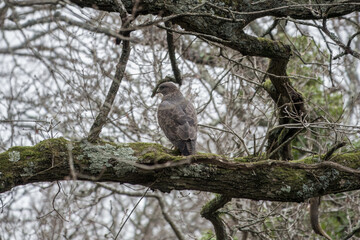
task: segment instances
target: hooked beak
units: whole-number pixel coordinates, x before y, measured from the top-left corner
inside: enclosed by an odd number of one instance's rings
[[[159,89],[157,86],[153,91],[151,97],[152,98],[156,95],[160,93],[159,90]]]

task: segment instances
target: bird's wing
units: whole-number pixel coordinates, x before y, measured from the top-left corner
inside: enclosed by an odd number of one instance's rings
[[[197,124],[196,111],[192,104],[184,98],[182,101],[164,101],[159,105],[158,112],[158,119],[159,125],[163,130],[165,134],[169,139],[170,141],[181,140],[195,140],[197,133]]]
[[[167,138],[173,143],[178,139],[176,131],[178,124],[175,119],[174,116],[174,110],[176,107],[175,105],[168,101],[164,101],[159,105],[157,114],[158,120],[159,125],[164,132]]]
[[[177,113],[176,116],[176,120],[179,125],[177,131],[178,134],[181,139],[186,140],[196,140],[197,132],[197,118],[196,111],[192,104],[188,100],[184,99],[181,104],[178,104],[175,112]]]

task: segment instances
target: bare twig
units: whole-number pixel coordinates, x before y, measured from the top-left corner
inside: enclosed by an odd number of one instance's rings
[[[247,147],[244,139],[234,131],[234,130],[224,123],[222,124],[228,129],[229,129],[232,134],[233,134],[240,140],[244,147],[244,149],[247,155],[249,156],[251,155],[250,152]]]
[[[148,187],[147,189],[135,205],[127,217],[124,222],[121,226],[117,234],[114,239],[115,240],[117,239],[120,233],[128,220],[139,204],[145,196],[149,190],[150,188]]]
[[[346,235],[343,239],[344,240],[350,239],[353,235],[359,232],[360,232],[360,222],[350,233]]]
[[[165,203],[162,198],[159,194],[146,193],[145,197],[148,198],[155,198],[158,202],[162,213],[164,218],[169,224],[172,229],[179,240],[184,240],[185,238],[178,227],[175,223],[171,218],[171,217],[168,213],[165,208]],[[97,185],[102,187],[113,192],[117,194],[124,195],[131,197],[141,197],[144,195],[143,194],[131,192],[127,192],[121,191],[106,184],[102,183],[97,183]]]
[[[322,24],[321,30],[333,41],[344,50],[344,54],[350,54],[354,57],[360,59],[360,53],[352,49],[349,45],[345,45],[334,33],[330,32],[330,31],[327,27],[326,22],[327,22],[325,18],[323,21],[323,26]],[[337,56],[336,58],[338,58]]]
[[[287,139],[279,145],[276,149],[272,150],[268,155],[267,153],[267,158],[270,158],[276,154],[274,153],[276,153],[283,147],[287,144],[289,143],[298,136],[298,135],[303,129],[303,128],[294,133],[291,137]]]

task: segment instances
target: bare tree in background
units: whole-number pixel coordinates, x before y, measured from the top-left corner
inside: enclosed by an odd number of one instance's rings
[[[323,196],[320,207],[320,220],[326,233],[334,239],[360,239],[360,208],[359,190],[360,142],[359,48],[360,4],[356,1],[229,1],[129,1],[78,1],[15,1],[6,0],[0,4],[0,147],[4,153],[0,154],[0,239],[276,239],[322,239],[311,229],[308,200]],[[160,98],[151,96],[158,83],[169,79],[181,85],[181,91],[196,107],[199,121],[198,154],[193,157],[179,157],[170,149],[171,145],[160,130],[155,115]]]

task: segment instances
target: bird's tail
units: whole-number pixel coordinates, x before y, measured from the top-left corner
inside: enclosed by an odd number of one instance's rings
[[[196,153],[196,142],[193,140],[189,140],[187,141],[183,141],[178,144],[179,149],[182,155],[185,156],[192,155]]]

